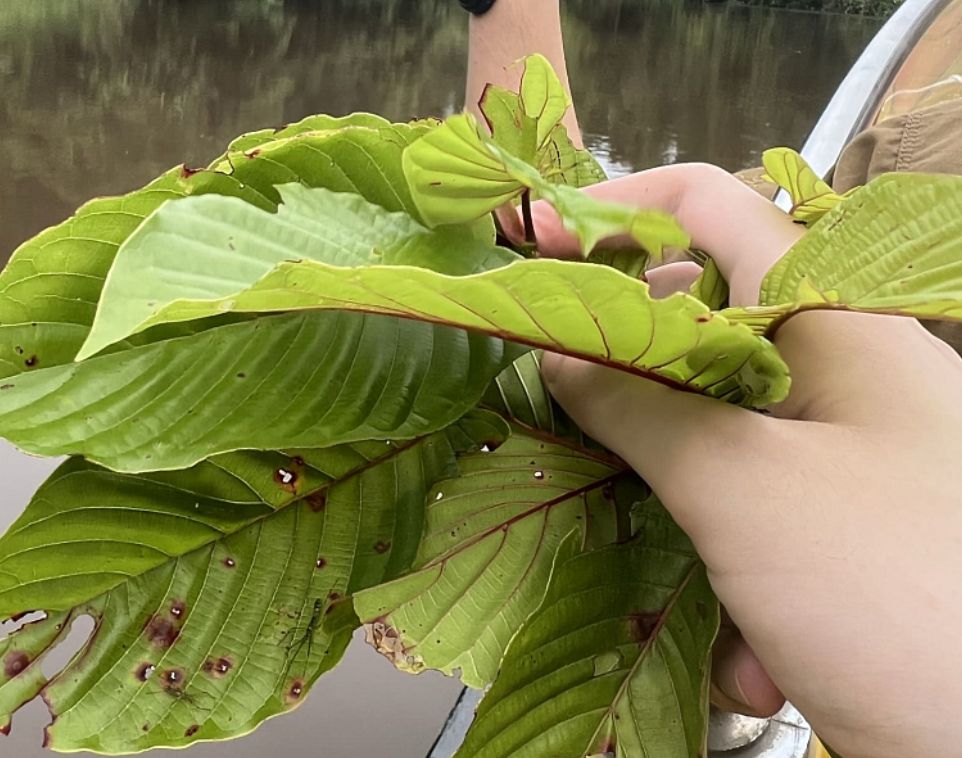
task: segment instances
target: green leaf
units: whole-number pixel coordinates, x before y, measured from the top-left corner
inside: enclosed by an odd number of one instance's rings
[[[514,425],[511,437],[500,447],[461,457],[459,478],[439,482],[428,496],[425,533],[411,574],[355,595],[355,608],[362,621],[369,624],[370,642],[401,670],[416,672],[430,667],[451,675],[459,669],[463,683],[481,688],[494,679],[505,648],[522,622],[540,604],[558,545],[575,528],[583,539],[598,539],[587,531],[602,530],[610,541],[615,535],[615,483],[626,475],[627,466],[603,450],[591,455],[586,449]],[[644,494],[638,487],[621,497]]]
[[[831,186],[819,177],[798,152],[789,148],[775,148],[764,151],[762,158],[766,174],[764,178],[776,184],[789,193],[793,203],[790,213],[797,220],[810,224],[816,221],[853,193],[854,189],[843,195],[839,195],[832,190]]]
[[[525,187],[506,171],[502,161],[490,150],[477,122],[469,113],[449,117],[442,126],[426,134],[404,151],[403,166],[414,201],[427,226],[463,223],[486,215],[520,195]]]
[[[193,172],[176,167],[143,189],[122,197],[93,200],[80,208],[74,217],[41,233],[18,248],[0,275],[0,370],[4,376],[14,376],[38,366],[48,366],[70,361],[79,347],[93,318],[103,282],[119,246],[147,216],[167,200],[208,193],[239,197],[261,208],[273,210],[274,204],[252,188],[244,186],[233,177],[210,171]],[[24,340],[25,333],[33,338]]]
[[[768,333],[794,312],[813,309],[831,309],[895,314],[933,319],[956,320],[962,318],[962,178],[950,176],[911,174],[890,174],[878,178],[822,218],[769,272],[762,284],[760,308],[729,308],[722,312],[728,318],[751,326],[757,333]]]
[[[214,544],[187,554],[126,582],[71,614],[93,616],[97,631],[67,667],[45,685],[42,693],[55,720],[46,732],[46,745],[60,751],[90,750],[108,754],[138,752],[155,746],[182,747],[200,740],[225,739],[247,733],[264,720],[298,706],[314,681],[338,662],[356,625],[347,602],[339,602],[331,587],[343,584],[343,574],[313,570],[325,516],[303,503]],[[310,632],[311,646],[298,647]],[[19,705],[15,702],[3,702],[3,711]]]
[[[191,204],[175,203],[152,216],[121,246],[103,289],[101,303],[87,340],[76,358],[82,361],[130,335],[122,324],[147,325],[159,307],[176,300],[210,300],[230,296],[251,286],[284,260],[310,259],[344,267],[395,264],[423,267],[459,276],[498,267],[519,259],[510,251],[477,241],[461,228],[426,229],[404,212],[390,212],[358,195],[290,184],[278,188],[283,202],[273,216],[236,199],[211,196],[199,198]],[[191,320],[197,317],[190,315],[178,320]]]
[[[195,319],[228,312],[265,314],[273,311],[334,310],[390,315],[457,327],[618,367],[677,387],[750,404],[766,404],[784,396],[788,385],[786,369],[772,346],[740,326],[732,326],[689,295],[677,294],[660,300],[651,298],[646,284],[603,266],[548,260],[523,260],[476,275],[451,277],[426,269],[404,266],[335,267],[311,261],[283,262],[253,286],[224,298],[185,299],[197,293],[192,279],[182,298],[174,299],[171,291],[189,265],[163,254],[176,239],[177,255],[186,261],[204,261],[201,226],[258,229],[265,235],[280,237],[283,230],[275,217],[229,201],[213,199],[202,205],[184,202],[156,214],[138,234],[138,254],[130,260],[157,260],[151,275],[168,283],[168,303],[156,302],[156,315],[146,321],[127,320],[123,303],[116,306],[106,295],[101,306],[105,319],[97,324],[112,340],[164,322]],[[127,276],[112,278],[110,291],[123,301],[127,292],[137,292],[138,273],[128,270]],[[0,396],[0,431],[7,433],[3,413],[5,402],[16,390]],[[171,266],[176,273],[164,274],[160,266]],[[184,214],[197,212],[189,224]]]
[[[576,555],[577,542],[563,545],[543,603],[511,642],[497,680],[484,698],[458,758],[478,758],[582,758],[586,755],[606,754],[626,758],[645,755],[684,758],[704,754],[707,729],[710,649],[719,624],[719,612],[704,569],[677,528],[665,523],[665,517],[650,516],[639,540]]]
[[[407,439],[436,430],[460,418],[476,404],[490,380],[518,353],[500,340],[415,321],[344,312],[307,312],[264,317],[207,330],[198,334],[95,357],[84,362],[33,371],[0,385],[0,434],[25,451],[44,456],[79,454],[115,470],[129,472],[185,468],[215,454],[236,450],[323,446],[370,439]]]
[[[701,273],[691,286],[688,292],[711,309],[716,310],[723,307],[727,304],[729,296],[729,288],[717,265],[713,259],[708,258]]]
[[[368,442],[334,449],[224,456],[185,472],[136,476],[113,474],[77,460],[66,463],[38,493],[23,516],[0,542],[0,613],[18,613],[28,608],[69,608],[69,619],[92,614],[99,630],[66,669],[49,682],[39,674],[39,663],[64,631],[64,614],[52,616],[62,627],[43,622],[0,641],[0,654],[27,656],[8,681],[0,680],[1,720],[41,690],[56,719],[47,736],[54,749],[119,753],[238,736],[299,704],[316,678],[337,663],[357,622],[348,600],[350,593],[396,576],[410,567],[422,532],[425,494],[434,481],[457,472],[456,455],[482,443],[498,444],[506,432],[491,414],[475,414],[449,430],[401,445]]]
[[[360,127],[372,129],[392,128],[393,124],[382,117],[375,114],[359,112],[340,117],[321,114],[309,116],[301,120],[277,129],[263,129],[247,133],[231,141],[225,153],[210,164],[210,169],[215,169],[229,159],[231,163],[238,162],[238,158],[266,145],[311,132],[322,132],[339,130],[348,127]]]
[[[572,104],[571,99],[565,90],[559,78],[545,57],[538,53],[525,58],[524,71],[521,82],[520,101],[525,115],[536,123],[536,144],[539,151],[543,148],[555,128],[561,121]]]
[[[330,117],[313,117],[286,130],[283,138],[270,141],[244,153],[233,153],[215,166],[216,170],[227,172],[240,181],[255,188],[276,202],[280,202],[279,186],[296,182],[311,187],[323,187],[333,191],[356,194],[391,212],[406,212],[419,222],[423,221],[408,188],[401,162],[402,153],[411,144],[432,131],[436,123],[426,121],[409,124],[382,124],[363,127],[358,125],[314,131],[305,130],[311,126],[322,125]],[[494,220],[486,218],[470,219],[464,231],[481,241],[493,244],[495,236]]]
[[[606,178],[604,171],[589,151],[575,148],[561,120],[572,103],[558,77],[543,56],[535,55],[525,59],[520,94],[489,84],[484,90],[479,106],[495,143],[511,154],[536,167],[548,181],[582,187],[602,181]]]
[[[69,631],[70,614],[62,613],[47,616],[39,620],[26,623],[14,633],[0,640],[0,661],[3,665],[0,669],[0,705],[0,733],[9,735],[13,712],[38,696],[48,681],[39,664],[44,653],[64,639]]]
[[[541,176],[538,169],[502,148],[484,134],[474,117],[466,113],[451,117],[405,150],[403,162],[414,200],[427,224],[431,226],[465,222],[492,211],[526,192],[533,191],[552,205],[559,214],[565,227],[579,238],[585,256],[603,239],[623,234],[629,235],[653,256],[659,257],[664,247],[688,247],[690,239],[672,218],[666,214],[597,200],[571,186],[554,184]]]

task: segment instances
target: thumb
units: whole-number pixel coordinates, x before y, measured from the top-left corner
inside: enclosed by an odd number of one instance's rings
[[[727,519],[733,528],[742,521],[732,504],[720,509],[717,495],[752,479],[750,470],[767,468],[770,476],[772,451],[782,446],[774,438],[784,432],[779,425],[785,422],[702,396],[673,389],[621,371],[554,354],[544,354],[541,368],[548,388],[562,407],[587,434],[616,453],[646,480],[678,522],[698,544],[706,529],[716,535]]]

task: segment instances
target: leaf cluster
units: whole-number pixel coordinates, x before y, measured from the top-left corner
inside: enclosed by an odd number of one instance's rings
[[[396,125],[369,114],[312,117],[289,127],[244,134],[205,169],[176,168],[128,196],[95,200],[18,249],[0,276],[0,434],[31,454],[69,456],[0,541],[0,618],[41,610],[44,615],[0,641],[0,729],[24,703],[42,693],[54,717],[46,739],[52,749],[116,754],[237,737],[300,704],[317,678],[337,664],[355,630],[364,625],[370,643],[400,670],[457,673],[470,687],[491,687],[460,756],[693,755],[706,742],[709,653],[720,613],[697,555],[647,487],[619,458],[585,437],[552,401],[539,375],[539,349],[601,363],[688,392],[761,409],[789,392],[788,370],[769,339],[784,318],[813,307],[958,317],[959,181],[945,177],[886,177],[846,198],[830,196],[796,156],[781,152],[768,171],[791,190],[813,228],[766,278],[761,307],[724,308],[728,288],[710,260],[690,291],[655,300],[641,274],[667,248],[687,248],[690,240],[672,217],[595,201],[577,189],[603,177],[590,155],[574,148],[560,121],[570,103],[553,70],[538,56],[528,59],[519,94],[489,87],[482,104],[488,130],[469,115]],[[534,236],[520,251],[496,245],[493,210],[545,199],[582,244],[583,261],[541,260]],[[80,616],[93,616],[97,630],[67,667],[49,678],[40,665]],[[618,235],[634,242],[636,250],[605,251],[603,242]]]

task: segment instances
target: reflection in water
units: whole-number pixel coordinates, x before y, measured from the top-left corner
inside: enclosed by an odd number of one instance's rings
[[[451,112],[460,107],[466,42],[466,18],[452,0],[203,0],[33,0],[0,3],[0,141],[6,165],[0,184],[0,263],[19,242],[69,214],[86,197],[132,190],[174,163],[204,164],[241,131],[288,122],[314,112],[376,111],[394,119]],[[567,37],[574,89],[590,144],[619,171],[679,160],[712,160],[733,169],[756,163],[761,150],[775,143],[799,144],[852,60],[878,26],[878,21],[669,0],[565,0]]]

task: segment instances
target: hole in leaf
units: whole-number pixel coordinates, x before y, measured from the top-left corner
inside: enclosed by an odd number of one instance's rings
[[[77,652],[87,643],[94,631],[96,626],[94,619],[89,616],[85,615],[73,620],[67,633],[58,644],[53,647],[41,662],[41,670],[45,677],[51,678],[64,669]]]

